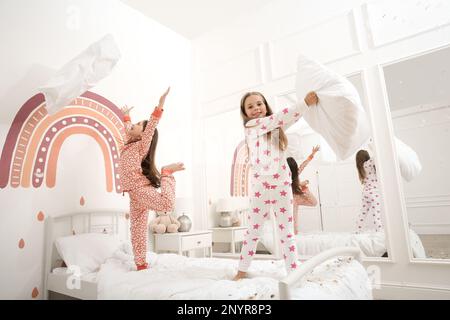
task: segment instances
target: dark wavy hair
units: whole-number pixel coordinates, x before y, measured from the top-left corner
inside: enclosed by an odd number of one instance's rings
[[[161,174],[157,169],[155,163],[155,154],[157,146],[158,140],[158,130],[155,128],[151,143],[147,154],[141,163],[142,172],[144,176],[148,179],[151,185],[156,188],[159,188],[161,184]],[[143,123],[143,131],[146,127],[148,123],[146,119]]]
[[[364,167],[364,163],[370,159],[370,157],[369,153],[365,150],[359,150],[356,154],[355,161],[356,159],[356,164],[358,172],[358,175],[361,183],[363,183],[363,182],[366,177],[366,173]]]
[[[298,165],[294,158],[288,156],[287,161],[287,162],[291,171],[292,184],[291,185],[293,194],[301,195],[305,193],[301,190],[300,183],[298,169]]]
[[[248,97],[252,95],[257,95],[261,97],[266,107],[267,112],[265,116],[269,116],[274,114],[271,108],[263,94],[259,92],[246,92],[241,99],[240,106],[241,116],[243,120],[244,126],[250,119],[245,112],[245,102]],[[288,139],[283,129],[280,126],[279,131],[279,148],[283,151],[287,149],[288,143]],[[270,140],[272,132],[268,132],[267,134]]]

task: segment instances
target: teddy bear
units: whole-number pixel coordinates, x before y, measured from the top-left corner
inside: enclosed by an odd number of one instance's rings
[[[170,212],[156,212],[157,216],[157,217],[150,222],[151,231],[155,233],[166,233],[164,232],[173,233],[178,232],[178,230],[180,226],[181,225],[179,221],[174,218],[170,215]]]

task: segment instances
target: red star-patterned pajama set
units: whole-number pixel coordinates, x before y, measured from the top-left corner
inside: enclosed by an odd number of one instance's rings
[[[368,159],[363,165],[364,169],[366,173],[366,177],[363,181],[363,186],[361,210],[357,223],[357,233],[372,231],[376,231],[377,232],[382,231],[381,208],[381,200],[375,166],[373,159]]]
[[[293,229],[293,198],[291,186],[291,175],[284,151],[280,150],[278,136],[280,127],[285,129],[299,120],[307,107],[303,99],[302,102],[290,108],[284,109],[280,112],[267,117],[249,120],[245,127],[246,142],[249,149],[251,169],[251,200],[248,229],[244,239],[238,269],[243,272],[247,271],[254,255],[262,226],[265,220],[270,219],[270,212],[273,211],[280,236],[281,246],[286,268],[289,273],[298,267],[298,256]]]
[[[152,186],[146,176],[142,174],[141,162],[148,153],[155,129],[162,114],[162,109],[155,108],[148,122],[140,140],[132,142],[125,143],[121,150],[119,169],[120,181],[122,190],[129,193],[130,203],[131,239],[133,249],[134,259],[138,269],[147,267],[146,259],[148,228],[148,211],[172,211],[175,199],[175,180],[170,171],[166,170],[161,173],[161,192]],[[123,141],[129,141],[130,137],[127,132],[131,126],[130,118],[125,115],[124,120],[126,128],[126,136]]]

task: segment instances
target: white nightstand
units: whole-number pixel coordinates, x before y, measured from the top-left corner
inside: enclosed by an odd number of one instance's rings
[[[205,231],[184,232],[170,233],[158,234],[154,234],[154,249],[156,253],[163,251],[172,251],[176,252],[181,255],[186,251],[189,257],[189,250],[200,249],[204,248],[204,256],[206,256],[206,249],[208,249],[208,253],[209,257],[212,257],[212,231],[204,230]]]
[[[230,255],[230,254],[234,255],[236,252],[236,243],[244,241],[244,237],[248,228],[249,227],[217,227],[209,229],[212,230],[212,241],[222,243],[230,243],[230,253],[217,253],[214,255],[221,256]]]

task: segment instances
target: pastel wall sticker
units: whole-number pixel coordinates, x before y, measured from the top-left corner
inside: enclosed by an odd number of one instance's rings
[[[119,150],[123,142],[121,137],[124,132],[124,126],[122,120],[122,113],[118,107],[104,97],[89,91],[74,100],[71,104],[54,114],[50,115],[46,111],[44,96],[40,94],[35,95],[26,102],[17,113],[9,130],[0,160],[0,188],[4,188],[9,184],[14,188],[20,187],[27,188],[31,187],[40,188],[44,182],[47,187],[52,188],[56,186],[56,175],[59,153],[64,142],[69,136],[81,134],[92,137],[100,147],[103,157],[107,192],[115,191],[121,193],[118,172]]]
[[[40,210],[37,216],[37,220],[41,222],[44,220],[45,216],[43,212],[41,211]]]
[[[33,297],[31,298],[37,298],[39,294],[39,291],[37,287],[36,287],[34,288],[33,288],[31,296]]]
[[[83,206],[85,205],[85,200],[83,196],[80,198],[80,205]]]
[[[232,163],[231,174],[230,192],[231,196],[248,196],[248,179],[250,164],[249,165],[248,153],[245,141],[242,141],[236,148],[234,154]]]
[[[22,239],[20,239],[18,245],[19,248],[22,249],[23,249],[25,245],[25,241]]]

